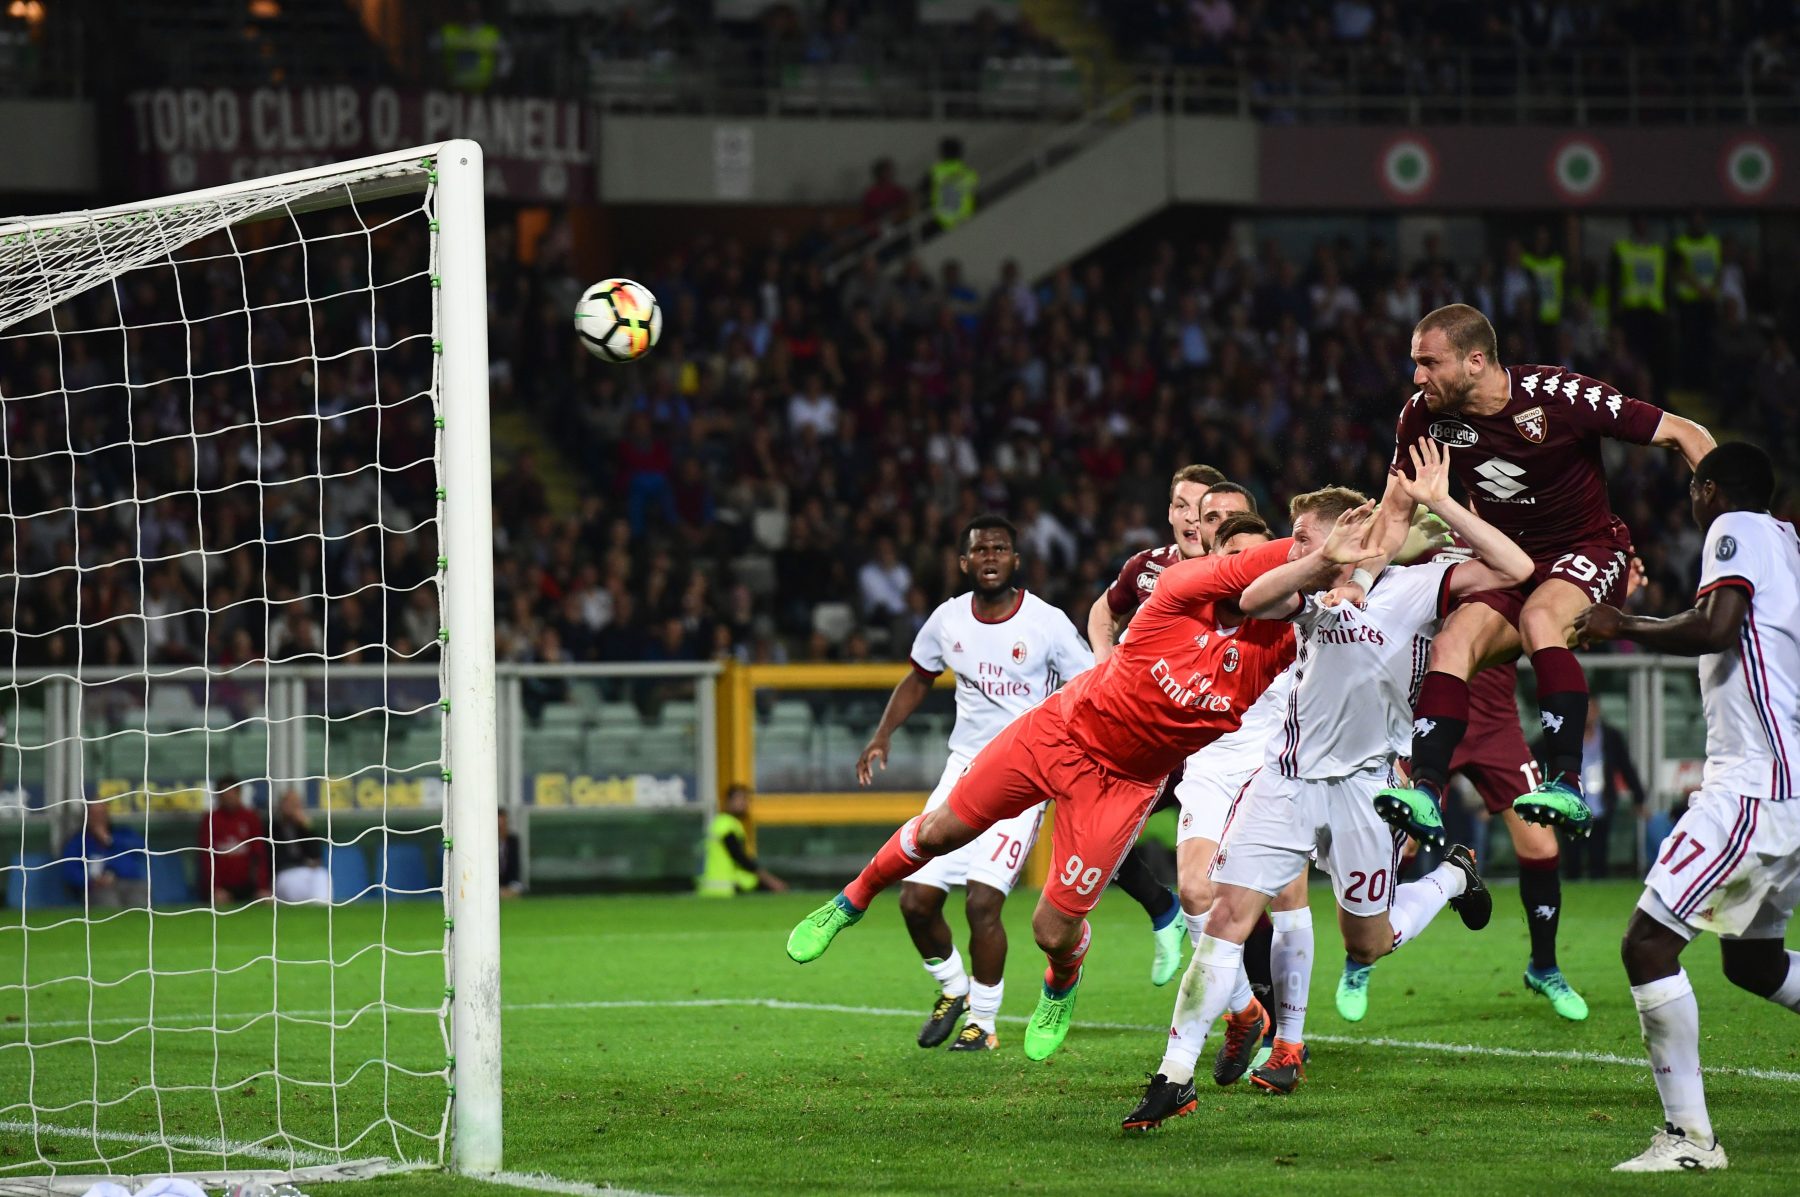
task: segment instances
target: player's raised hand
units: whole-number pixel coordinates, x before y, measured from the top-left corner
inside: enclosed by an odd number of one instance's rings
[[[1380,536],[1379,523],[1373,518],[1375,503],[1371,500],[1340,515],[1327,536],[1322,551],[1326,560],[1340,564],[1354,563],[1377,555]]]
[[[1577,646],[1586,647],[1594,643],[1612,640],[1618,636],[1622,625],[1623,615],[1618,609],[1606,604],[1594,604],[1576,616],[1572,629],[1572,638]]]
[[[856,763],[856,775],[861,785],[867,786],[872,783],[874,767],[878,762],[881,769],[885,771],[890,745],[890,736],[878,732],[864,748]]]
[[[1433,506],[1449,497],[1449,455],[1428,437],[1422,437],[1408,450],[1414,469],[1414,476],[1409,479],[1402,475],[1400,485],[1415,503]]]

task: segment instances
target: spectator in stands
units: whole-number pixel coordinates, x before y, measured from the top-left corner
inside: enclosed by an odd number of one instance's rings
[[[902,615],[906,609],[906,595],[912,581],[911,572],[905,564],[899,561],[896,547],[892,536],[882,536],[877,540],[874,558],[863,565],[857,577],[863,615],[870,621],[886,621]]]
[[[62,874],[73,898],[95,907],[143,907],[149,905],[148,864],[143,835],[130,825],[114,825],[111,819],[111,803],[105,800],[88,802],[83,825],[65,843],[62,855]]]
[[[313,835],[310,815],[299,792],[290,788],[282,794],[272,825],[274,857],[274,894],[277,901],[288,903],[328,903],[331,899],[331,882],[323,861],[324,839]]]
[[[708,829],[707,850],[703,869],[697,881],[697,891],[701,897],[726,898],[759,890],[781,893],[789,889],[785,882],[761,866],[749,850],[747,821],[750,817],[750,791],[744,784],[733,784],[727,791]]]
[[[243,784],[228,775],[220,779],[214,807],[201,821],[196,842],[202,850],[199,862],[199,893],[207,895],[216,907],[270,897],[270,843],[265,834],[262,819],[246,804]]]
[[[861,197],[861,219],[866,230],[872,234],[885,225],[904,218],[910,206],[910,194],[896,179],[896,167],[892,158],[884,157],[875,161],[871,167],[872,181]]]
[[[516,898],[524,894],[526,888],[521,877],[521,853],[519,835],[509,829],[509,813],[504,806],[497,811],[497,823],[499,895],[502,899]]]
[[[1583,747],[1583,793],[1593,816],[1592,832],[1584,838],[1569,838],[1564,843],[1565,874],[1572,880],[1580,880],[1585,872],[1589,879],[1602,880],[1608,876],[1610,838],[1613,818],[1621,806],[1621,799],[1628,797],[1640,818],[1646,813],[1646,794],[1622,731],[1604,720],[1598,696],[1590,696]],[[1541,736],[1535,749],[1540,760],[1544,754]]]

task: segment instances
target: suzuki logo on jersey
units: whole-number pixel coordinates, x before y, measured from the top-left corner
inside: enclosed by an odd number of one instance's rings
[[[1166,660],[1160,659],[1151,668],[1151,676],[1158,688],[1179,705],[1214,712],[1230,712],[1230,700],[1228,696],[1209,693],[1214,681],[1197,673],[1192,675],[1185,686],[1176,681]]]
[[[1481,488],[1495,498],[1505,501],[1513,501],[1527,489],[1525,485],[1514,480],[1526,473],[1523,468],[1498,458],[1491,458],[1474,469],[1482,477]]]
[[[1234,645],[1227,648],[1223,656],[1222,669],[1226,672],[1232,672],[1237,669],[1239,662],[1239,649]]]
[[[1534,443],[1543,443],[1546,435],[1546,421],[1544,410],[1540,405],[1513,416],[1515,424],[1526,439]]]
[[[1022,640],[1012,645],[1011,654],[1013,661],[1017,664],[1024,664],[1027,654],[1027,646]]]
[[[1428,433],[1432,439],[1451,447],[1467,447],[1476,444],[1479,438],[1476,430],[1461,421],[1450,419],[1441,419],[1431,423],[1428,428]]]

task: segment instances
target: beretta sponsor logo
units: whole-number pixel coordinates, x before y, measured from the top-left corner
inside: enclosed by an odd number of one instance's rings
[[[1479,439],[1476,430],[1461,421],[1448,419],[1440,419],[1429,424],[1428,432],[1432,439],[1453,447],[1463,447],[1475,445]]]

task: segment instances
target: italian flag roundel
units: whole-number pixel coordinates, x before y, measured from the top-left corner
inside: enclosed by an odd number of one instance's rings
[[[1563,197],[1572,200],[1592,199],[1606,183],[1607,169],[1606,157],[1598,144],[1587,138],[1576,137],[1564,140],[1555,151],[1550,164],[1552,181]]]
[[[1747,136],[1734,139],[1728,144],[1721,165],[1723,180],[1728,193],[1734,198],[1744,200],[1759,200],[1772,189],[1778,174],[1778,161],[1772,147],[1760,137]]]
[[[1380,180],[1384,189],[1395,199],[1415,199],[1426,195],[1435,183],[1438,172],[1436,154],[1426,141],[1413,137],[1401,137],[1389,143],[1383,152],[1379,164]]]

